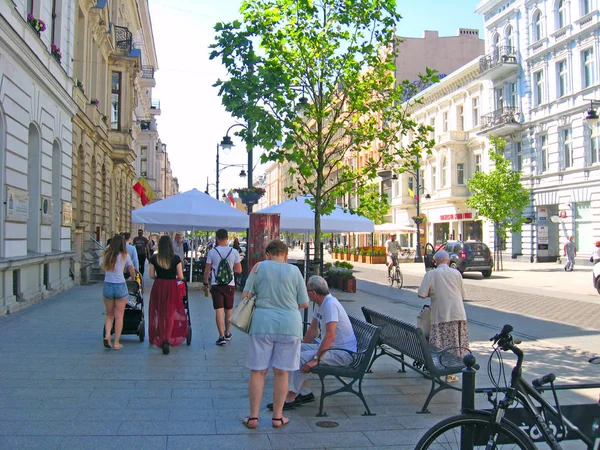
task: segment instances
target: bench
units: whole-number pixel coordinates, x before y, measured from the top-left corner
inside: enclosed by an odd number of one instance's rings
[[[333,348],[326,350],[342,350],[352,355],[353,360],[351,364],[347,366],[333,366],[320,363],[312,368],[310,372],[319,376],[322,385],[319,410],[317,417],[323,417],[327,415],[323,410],[324,400],[326,397],[334,395],[341,392],[349,392],[358,396],[362,401],[366,409],[363,415],[368,416],[374,415],[369,408],[362,392],[362,381],[365,373],[369,367],[374,354],[379,338],[380,331],[377,327],[362,321],[352,316],[349,316],[355,336],[357,340],[357,353],[342,349]],[[332,376],[342,383],[342,387],[328,392],[325,391],[325,377]],[[352,388],[358,381],[358,390]],[[351,379],[351,381],[343,380],[345,379]]]
[[[367,322],[377,326],[380,330],[378,348],[372,361],[369,370],[377,358],[386,355],[402,363],[399,372],[405,372],[406,366],[420,373],[426,378],[431,380],[431,389],[423,407],[419,413],[429,413],[428,406],[433,397],[439,392],[445,389],[462,390],[445,382],[445,376],[460,373],[464,367],[462,358],[456,356],[448,350],[438,349],[429,345],[422,330],[414,325],[402,321],[387,315],[372,310],[366,307],[361,307]],[[412,359],[412,364],[406,361],[407,357]]]

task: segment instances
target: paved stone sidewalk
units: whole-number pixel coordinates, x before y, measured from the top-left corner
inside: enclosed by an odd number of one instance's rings
[[[261,421],[258,430],[248,430],[239,422],[248,412],[246,354],[246,336],[237,332],[228,346],[217,347],[212,303],[199,291],[190,291],[193,334],[192,346],[181,345],[166,356],[157,348],[138,341],[136,336],[123,337],[123,351],[105,350],[102,345],[103,310],[100,285],[77,287],[9,316],[0,317],[0,350],[2,354],[0,397],[0,449],[199,449],[380,448],[411,449],[428,427],[443,418],[458,412],[460,393],[448,391],[437,394],[430,406],[432,415],[417,415],[429,389],[428,382],[413,372],[397,373],[398,364],[389,358],[380,358],[365,380],[364,389],[368,403],[377,416],[363,417],[361,400],[347,393],[326,399],[327,419],[340,425],[334,429],[318,428],[317,403],[308,404],[286,413],[292,422],[282,430],[270,427],[270,411],[261,409]],[[586,355],[541,342],[524,343],[527,356],[528,379],[552,371],[563,377],[566,373],[573,380],[592,380],[598,367],[584,364]],[[347,310],[360,317],[360,306],[365,305],[414,323],[416,314],[413,306],[391,302],[388,298],[360,293],[355,294],[337,293]],[[484,370],[490,348],[487,339],[494,330],[471,324],[469,329],[474,350]],[[272,376],[268,376],[263,405],[271,401]],[[480,373],[480,385],[489,385],[483,369]],[[582,400],[578,392],[567,397],[574,402]],[[314,378],[311,383],[318,395],[318,380]],[[149,298],[150,283],[147,279],[145,298]]]

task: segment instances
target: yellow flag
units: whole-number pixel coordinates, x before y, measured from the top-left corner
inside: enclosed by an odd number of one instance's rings
[[[412,189],[408,188],[408,192],[411,197],[414,198],[415,196],[414,191]]]

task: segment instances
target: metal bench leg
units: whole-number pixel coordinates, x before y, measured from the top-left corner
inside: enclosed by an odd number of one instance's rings
[[[401,353],[401,358],[402,360],[401,365],[401,369],[398,370],[399,373],[404,373],[406,372],[404,360],[404,353]]]
[[[428,396],[421,410],[422,411],[417,411],[418,414],[429,414],[430,412],[427,408],[429,403],[435,395],[440,389],[435,390],[435,380],[432,376],[432,385]]]
[[[384,355],[383,349],[382,351],[380,348],[380,352],[381,353],[377,354],[377,348],[374,353],[373,357],[366,371],[366,373],[373,373],[372,371],[372,367],[374,363],[379,357]]]
[[[362,377],[359,381],[359,388],[358,392],[354,391],[351,391],[356,393],[362,401],[366,409],[366,411],[361,415],[366,416],[375,416],[376,414],[371,412],[369,408],[362,392]]]
[[[323,410],[324,402],[325,396],[326,398],[325,391],[325,387],[324,380],[325,376],[319,376],[322,385],[320,401],[319,410],[317,417],[326,417],[327,415]]]

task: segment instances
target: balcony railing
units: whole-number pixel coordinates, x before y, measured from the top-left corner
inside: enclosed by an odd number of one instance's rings
[[[516,49],[511,46],[500,46],[495,49],[490,53],[482,57],[479,61],[480,67],[481,74],[491,69],[500,64],[507,63],[517,64],[517,58]]]
[[[140,123],[140,127],[142,131],[147,131],[152,130],[151,124],[153,123],[150,121],[141,121]]]
[[[155,78],[154,77],[154,67],[152,66],[142,66],[142,78],[151,79]]]
[[[132,33],[126,27],[114,26],[115,32],[115,44],[118,49],[122,50],[128,54],[131,52],[132,44]]]
[[[503,107],[481,117],[481,129],[482,131],[498,127],[504,125],[519,125],[521,113],[519,109],[515,107],[507,106],[509,107]]]

